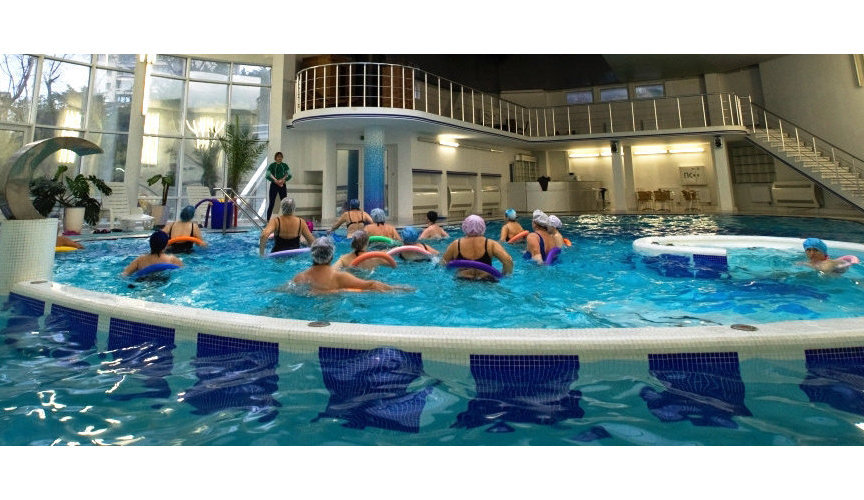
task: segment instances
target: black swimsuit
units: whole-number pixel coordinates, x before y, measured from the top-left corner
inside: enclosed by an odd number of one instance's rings
[[[166,248],[166,252],[173,253],[190,253],[193,249],[193,242],[178,242],[172,244]],[[194,221],[193,225],[190,231],[190,237],[194,237]],[[173,234],[173,225],[171,231]],[[169,235],[170,238],[174,236]]]
[[[280,236],[281,222],[279,218],[277,218],[277,229],[274,235],[274,245],[270,253],[285,250],[290,250],[300,248],[300,238],[302,227],[298,225],[297,235],[292,238],[284,238]],[[303,218],[299,218],[300,224],[304,224]]]
[[[457,241],[457,253],[456,260],[471,260],[483,263],[492,266],[492,259],[488,252],[488,238],[484,238],[484,255],[476,259],[468,259],[462,256],[461,251],[461,239]]]

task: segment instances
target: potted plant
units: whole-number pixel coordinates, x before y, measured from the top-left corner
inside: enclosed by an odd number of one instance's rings
[[[207,131],[207,135],[205,139],[196,141],[196,146],[191,153],[199,162],[202,169],[201,180],[201,184],[208,187],[212,190],[217,184],[219,180],[218,165],[218,161],[220,152],[220,145],[217,141],[217,133],[215,128],[212,128]]]
[[[227,174],[226,185],[236,193],[240,180],[244,174],[254,169],[256,160],[258,160],[267,147],[267,142],[261,142],[257,140],[257,135],[252,133],[251,127],[245,124],[241,125],[236,115],[234,123],[227,125],[223,134],[217,138],[221,148],[225,154],[227,166]]]
[[[147,180],[148,185],[151,186],[158,182],[161,182],[162,192],[161,205],[151,207],[151,215],[154,219],[156,224],[160,225],[164,224],[164,208],[167,204],[167,200],[170,187],[174,185],[174,178],[173,174],[164,175],[160,174],[156,174]]]
[[[79,174],[74,177],[63,176],[68,169],[68,165],[60,165],[52,179],[44,176],[32,180],[30,184],[30,192],[34,196],[33,205],[40,214],[47,217],[56,205],[60,204],[64,209],[63,223],[65,231],[80,233],[83,221],[92,226],[96,226],[100,220],[101,202],[90,196],[90,186],[92,185],[105,196],[111,195],[112,190],[102,180],[92,175],[86,176]]]

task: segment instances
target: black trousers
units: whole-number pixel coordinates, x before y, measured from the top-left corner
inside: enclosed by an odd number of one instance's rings
[[[278,192],[280,199],[284,200],[287,196],[287,188],[285,184],[280,187],[274,182],[270,182],[268,198],[269,199],[267,213],[267,220],[269,221],[271,217],[274,206],[275,199]]]

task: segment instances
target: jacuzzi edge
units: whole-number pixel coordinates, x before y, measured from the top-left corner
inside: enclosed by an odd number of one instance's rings
[[[314,352],[320,347],[370,349],[386,346],[413,352],[422,352],[425,359],[466,364],[470,354],[494,354],[533,355],[576,354],[584,362],[608,359],[642,359],[650,353],[737,352],[740,357],[781,358],[800,357],[803,350],[864,346],[864,318],[789,321],[758,324],[756,331],[744,331],[725,326],[618,328],[564,329],[504,329],[382,325],[333,322],[323,327],[310,326],[307,321],[242,314],[151,302],[93,291],[49,281],[37,282],[18,282],[10,293],[45,302],[44,314],[48,314],[54,304],[99,315],[98,330],[107,331],[111,318],[174,329],[178,338],[195,341],[199,333],[278,343],[280,349],[292,352]]]

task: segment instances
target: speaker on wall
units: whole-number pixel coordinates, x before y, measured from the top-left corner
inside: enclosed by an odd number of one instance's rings
[[[616,154],[618,153],[618,148],[619,144],[618,141],[611,141],[610,146],[611,153]]]
[[[718,149],[722,148],[723,144],[722,142],[722,138],[719,136],[715,136],[714,139],[714,147]]]

